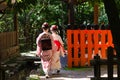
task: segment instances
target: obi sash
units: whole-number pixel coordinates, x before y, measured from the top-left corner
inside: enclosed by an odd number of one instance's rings
[[[54,42],[58,47],[57,51],[59,51],[60,47],[61,47],[61,43],[57,40],[54,40]]]

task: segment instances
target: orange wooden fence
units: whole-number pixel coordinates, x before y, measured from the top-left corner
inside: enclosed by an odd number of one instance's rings
[[[93,57],[95,54],[99,54],[103,60],[104,59],[106,58],[106,50],[108,46],[113,46],[112,42],[112,38],[111,31],[109,30],[67,30],[67,42],[68,58],[68,67],[76,67],[90,65],[90,61]]]

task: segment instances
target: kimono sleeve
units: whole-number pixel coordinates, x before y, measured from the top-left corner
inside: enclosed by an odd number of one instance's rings
[[[62,56],[64,57],[65,52],[64,45],[64,44],[61,37],[59,35],[59,40],[61,44],[61,46],[60,51]]]
[[[37,47],[36,51],[36,55],[39,56],[41,55],[41,50],[42,52],[41,47],[41,43],[39,43],[39,42],[41,35],[39,35],[36,40]]]

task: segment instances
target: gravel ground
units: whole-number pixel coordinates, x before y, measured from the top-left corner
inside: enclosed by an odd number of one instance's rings
[[[90,77],[93,77],[93,68],[88,67],[90,68],[72,68],[70,69],[66,67],[67,65],[67,56],[64,58],[61,57],[61,63],[63,68],[60,70],[60,74],[52,75],[50,72],[50,76],[49,74],[50,78],[46,79],[44,75],[42,70],[40,69],[37,70],[37,72],[33,70],[30,76],[31,77],[35,77],[40,78],[35,80],[90,80]]]
[[[54,75],[50,75],[50,78],[48,79],[47,80],[90,80],[90,77],[94,76],[93,75],[93,73],[91,72],[93,72],[91,68],[87,68],[83,70],[82,69],[78,70],[66,70],[62,69],[60,73],[61,74]],[[41,75],[40,78],[42,80],[46,80],[45,78],[45,77]]]
[[[42,74],[38,75],[37,73],[37,77],[40,79],[34,79],[37,80],[90,80],[90,78],[94,77],[94,72],[92,71],[94,71],[92,67],[88,67],[84,68],[78,68],[76,69],[72,68],[71,70],[67,68],[63,69],[62,68],[60,74],[58,74],[54,75],[50,74],[50,78],[46,79],[44,75]],[[106,66],[102,66],[101,71],[101,77],[107,77],[107,70]],[[117,77],[117,70],[115,65],[114,68],[114,75],[112,76]]]
[[[50,74],[50,78],[46,79],[44,75],[42,70],[40,69],[36,70],[38,71],[34,70],[32,71],[30,75],[26,80],[90,80],[91,77],[94,77],[94,71],[92,67],[81,68],[73,69],[75,68],[70,69],[66,68],[67,64],[67,54],[65,58],[62,58],[61,56],[61,63],[63,68],[61,69],[60,74],[58,74],[54,75]],[[103,65],[101,69],[101,77],[107,77],[107,70],[106,66]],[[114,68],[114,75],[112,76],[117,77],[117,70],[115,65]],[[29,79],[30,77],[33,78],[35,79]],[[33,53],[35,53],[34,51]]]

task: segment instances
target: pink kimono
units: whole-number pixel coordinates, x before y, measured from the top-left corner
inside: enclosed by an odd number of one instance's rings
[[[42,67],[45,74],[49,74],[48,73],[51,68],[51,60],[52,56],[56,49],[55,48],[55,47],[52,35],[49,33],[44,32],[42,33],[38,36],[36,40],[37,48],[37,53],[36,53],[41,59]],[[47,50],[43,51],[41,48],[41,43],[39,43],[39,40],[42,38],[40,37],[44,34],[49,34],[52,42],[52,49],[51,50]]]

